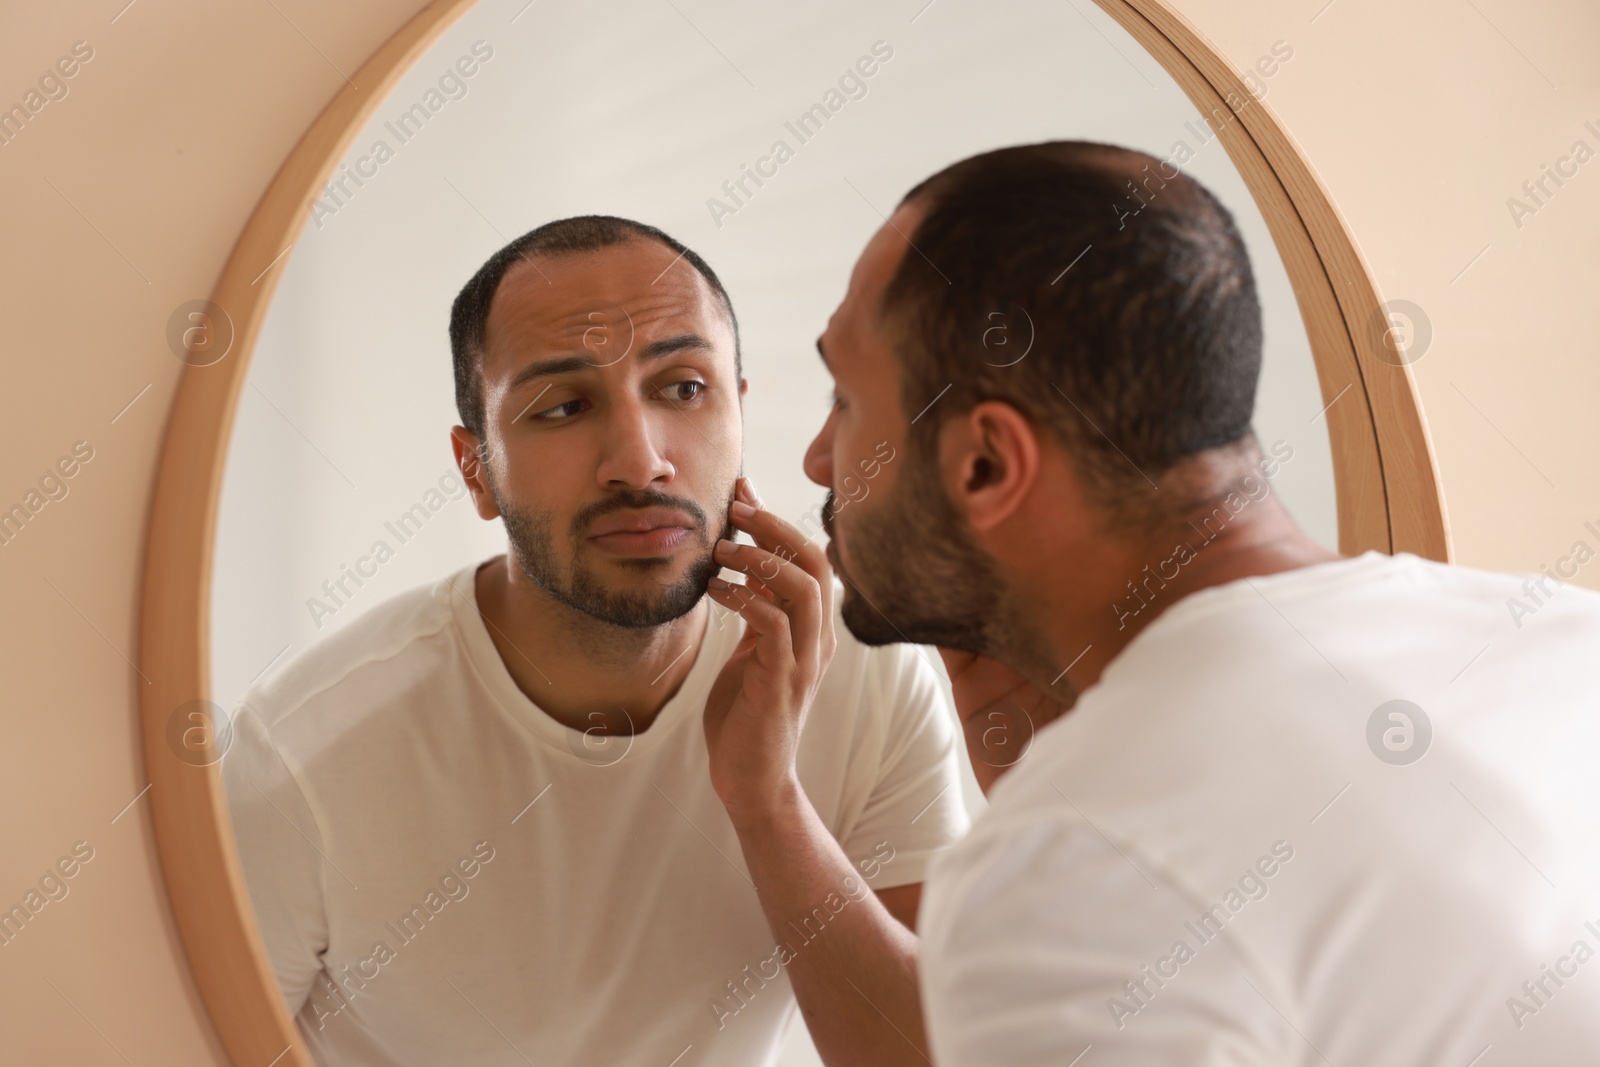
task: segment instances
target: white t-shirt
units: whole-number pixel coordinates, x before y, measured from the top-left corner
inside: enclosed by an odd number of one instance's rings
[[[646,730],[630,738],[586,737],[544,714],[513,682],[476,608],[473,565],[438,583],[393,598],[306,652],[241,698],[222,771],[246,878],[280,988],[317,1062],[327,1067],[625,1064],[755,1066],[773,1062],[796,1003],[731,823],[711,786],[701,717],[708,689],[742,634],[743,621],[715,606],[690,674]],[[873,890],[921,881],[930,856],[960,838],[969,822],[961,797],[956,725],[934,668],[917,648],[861,646],[836,618],[838,644],[800,738],[798,772],[810,801],[862,874],[854,889],[830,898],[787,943],[795,954],[835,915]]]
[[[967,838],[932,864],[921,913],[923,1001],[938,1067],[1329,1067],[1556,1067],[1600,1062],[1600,910],[1595,861],[1600,842],[1600,594],[1549,580],[1535,602],[1515,577],[1369,551],[1359,556],[1205,589],[1177,601],[1134,638],[1069,713],[1037,732],[1033,749],[997,785]]]

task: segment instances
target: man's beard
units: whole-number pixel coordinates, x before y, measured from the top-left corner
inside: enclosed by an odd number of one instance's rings
[[[994,652],[1001,615],[1003,584],[991,558],[975,544],[930,464],[912,455],[894,487],[875,509],[861,509],[849,537],[850,571],[846,571],[838,548],[836,570],[846,588],[840,614],[851,633],[864,644],[921,643],[989,655]],[[830,490],[823,512],[823,528],[833,538],[834,495]]]
[[[490,491],[501,513],[513,553],[523,573],[554,600],[595,619],[619,627],[636,629],[663,625],[689,613],[706,593],[709,580],[721,569],[712,556],[713,540],[708,538],[705,512],[691,500],[655,491],[625,491],[577,510],[569,526],[569,541],[573,548],[573,559],[565,575],[554,547],[554,510],[518,507],[503,499],[490,478]],[[701,549],[682,578],[667,588],[636,592],[617,592],[582,562],[581,552],[587,545],[586,530],[597,517],[619,509],[654,507],[671,507],[686,512],[697,522],[693,534]],[[620,567],[644,575],[672,564],[657,559],[616,559]],[[725,505],[718,538],[733,539]]]

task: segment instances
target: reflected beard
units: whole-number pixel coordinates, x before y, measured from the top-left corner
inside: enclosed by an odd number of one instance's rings
[[[491,487],[491,492],[501,513],[514,556],[523,573],[552,599],[578,612],[614,626],[633,629],[661,626],[689,613],[705,595],[709,581],[721,568],[713,558],[703,511],[689,501],[655,492],[622,493],[596,508],[580,509],[573,521],[574,561],[565,575],[554,546],[554,510],[518,507],[505,501]],[[586,541],[581,531],[599,513],[617,509],[619,499],[625,507],[669,506],[689,511],[696,521],[694,535],[701,549],[681,578],[670,586],[642,591],[616,591],[578,558]],[[617,560],[625,569],[645,575],[671,564],[661,559]],[[724,508],[720,538],[733,539]]]
[[[908,458],[902,476],[874,509],[862,508],[849,536],[850,568],[847,572],[840,557],[836,570],[845,586],[840,615],[850,631],[861,643],[874,646],[908,641],[993,656],[997,642],[994,624],[1002,618],[1003,582],[991,558],[972,539],[931,466],[914,456]],[[830,490],[823,514],[824,526],[831,538],[834,497]]]

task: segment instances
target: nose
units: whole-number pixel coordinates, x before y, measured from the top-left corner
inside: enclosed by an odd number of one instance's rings
[[[637,404],[617,405],[607,431],[607,439],[596,474],[600,486],[613,490],[621,488],[643,490],[659,483],[671,482],[675,475],[675,466],[664,453],[661,443],[667,436],[648,416],[645,410]]]
[[[803,469],[808,478],[816,484],[832,490],[832,461],[831,456],[836,414],[831,410],[824,424],[808,447],[804,458]]]

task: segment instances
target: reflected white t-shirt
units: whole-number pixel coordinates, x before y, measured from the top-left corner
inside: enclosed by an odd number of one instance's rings
[[[512,680],[475,606],[474,565],[382,604],[300,656],[241,698],[222,771],[244,871],[280,988],[317,1062],[327,1067],[637,1064],[681,1067],[771,1064],[795,1010],[793,994],[730,821],[710,784],[701,712],[710,686],[739,639],[744,622],[715,606],[687,680],[646,729],[631,738],[586,737],[542,713]],[[922,881],[929,858],[966,832],[954,720],[931,662],[909,645],[867,649],[835,617],[838,645],[803,729],[797,770],[809,798],[862,877],[819,905],[815,921],[785,940],[795,954],[868,891]]]
[[[1374,553],[1205,589],[1173,603],[1129,643],[1069,713],[1039,731],[1033,748],[995,788],[967,838],[932,864],[921,911],[923,1000],[938,1067],[1483,1067],[1600,1064],[1600,895],[1595,892],[1600,830],[1600,594],[1548,580],[1535,601],[1518,577]]]

